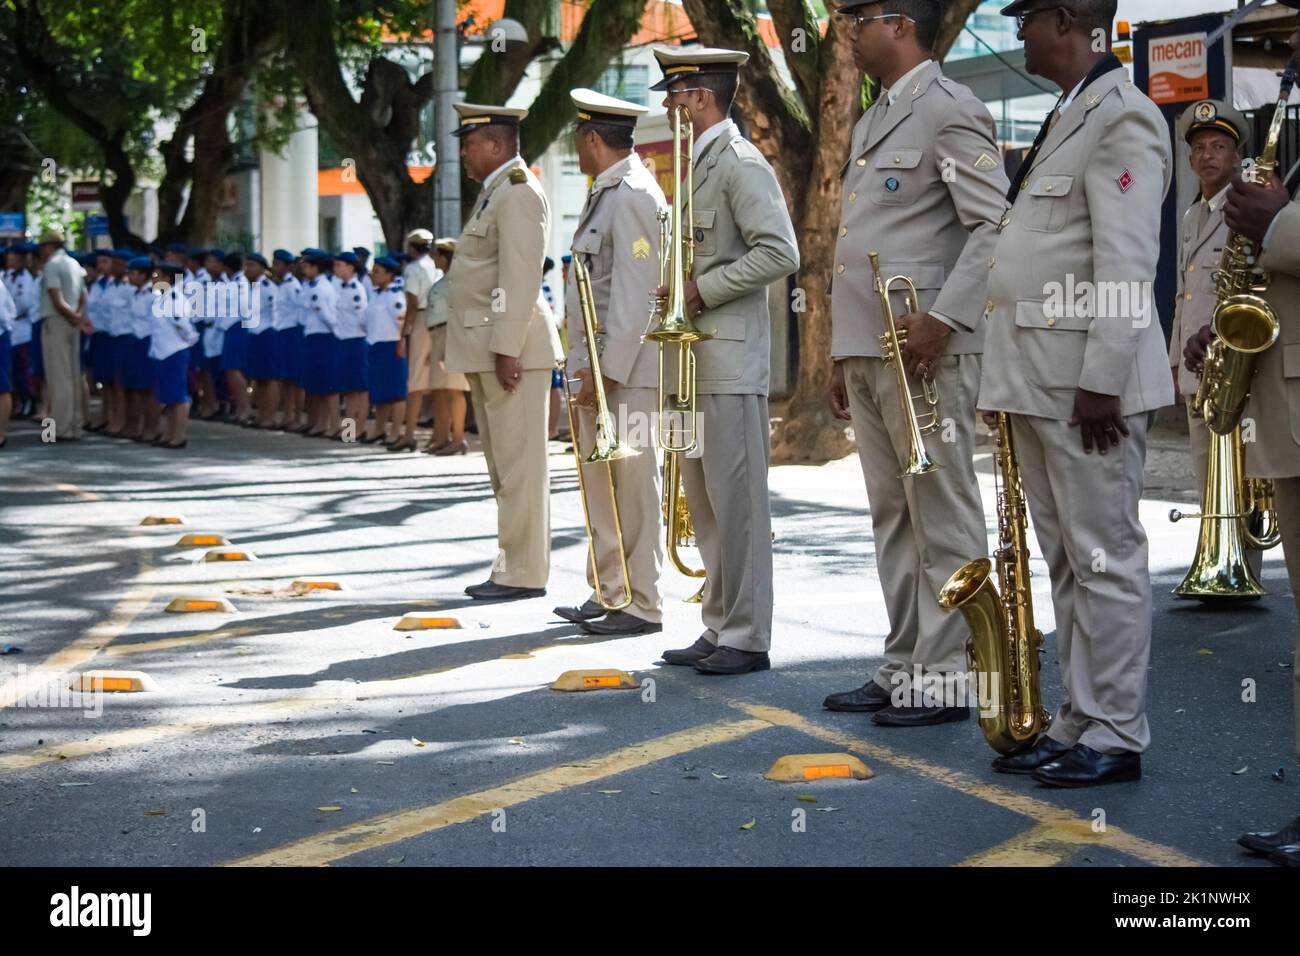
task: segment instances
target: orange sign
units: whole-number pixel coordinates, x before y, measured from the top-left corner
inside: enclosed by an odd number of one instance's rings
[[[1208,61],[1206,43],[1207,33],[1199,33],[1153,38],[1148,44],[1149,86],[1148,94],[1154,103],[1161,104],[1188,102],[1209,97]]]

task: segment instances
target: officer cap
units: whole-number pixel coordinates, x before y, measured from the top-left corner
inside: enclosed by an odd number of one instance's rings
[[[677,80],[706,75],[738,75],[740,68],[749,60],[749,53],[719,48],[703,48],[686,50],[676,47],[659,46],[653,52],[664,74],[663,78],[651,87],[652,90],[666,90],[669,84]]]
[[[579,124],[587,122],[598,122],[631,128],[635,127],[640,116],[647,114],[648,108],[585,88],[570,90],[570,97],[577,110],[577,120]]]
[[[517,129],[520,122],[528,113],[527,109],[467,103],[454,103],[454,107],[459,116],[460,124],[451,134],[458,137],[488,125],[501,125]]]
[[[1243,115],[1224,101],[1213,99],[1204,99],[1193,104],[1184,111],[1178,121],[1179,131],[1184,141],[1190,142],[1191,137],[1197,132],[1204,129],[1212,129],[1229,135],[1240,147],[1244,149],[1250,137],[1250,127]]]

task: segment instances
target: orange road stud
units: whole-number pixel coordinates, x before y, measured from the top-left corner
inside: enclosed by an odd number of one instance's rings
[[[634,689],[640,686],[628,672],[615,669],[594,669],[592,670],[573,670],[564,672],[549,686],[554,690],[569,692],[575,692],[608,689]]]
[[[214,547],[228,545],[232,543],[225,537],[218,534],[190,533],[183,536],[175,542],[175,547]]]
[[[156,516],[150,515],[141,520],[140,525],[145,526],[172,525],[182,525],[186,523],[183,517],[178,515],[170,516]]]
[[[437,616],[422,612],[410,612],[402,617],[395,626],[393,630],[402,631],[426,630],[435,629],[462,629],[462,624],[458,618],[446,616]]]
[[[256,556],[250,552],[235,550],[225,550],[217,549],[208,551],[204,556],[203,560],[206,562],[225,562],[248,561],[256,560]]]
[[[344,589],[339,582],[327,580],[297,579],[291,582],[291,587],[300,590],[310,591],[315,590],[340,591]]]
[[[766,779],[778,782],[804,782],[822,779],[845,779],[864,780],[872,777],[873,773],[865,763],[858,758],[846,753],[798,754],[784,756],[778,759],[764,775]]]
[[[229,600],[223,597],[191,596],[177,596],[166,606],[165,611],[171,613],[199,613],[204,612],[233,613],[237,610]]]
[[[155,691],[158,689],[156,683],[143,672],[137,671],[95,670],[84,672],[75,676],[68,688],[74,691],[87,692],[116,692],[129,693]]]

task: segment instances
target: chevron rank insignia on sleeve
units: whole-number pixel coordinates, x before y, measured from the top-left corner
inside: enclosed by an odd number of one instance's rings
[[[996,160],[991,157],[987,152],[982,152],[973,165],[977,170],[986,171],[994,168],[998,165]]]
[[[648,258],[650,253],[650,245],[648,241],[645,237],[640,237],[633,242],[632,247],[632,253],[635,258],[639,260],[643,260]]]

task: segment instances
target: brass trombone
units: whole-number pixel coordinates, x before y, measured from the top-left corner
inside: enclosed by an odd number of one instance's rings
[[[913,281],[905,275],[894,276],[885,281],[881,273],[879,254],[872,250],[869,255],[874,278],[874,286],[880,297],[885,333],[880,336],[883,359],[894,368],[904,417],[909,437],[909,454],[907,464],[899,477],[919,476],[934,471],[940,467],[929,458],[922,436],[936,431],[939,424],[937,407],[939,400],[937,384],[922,377],[922,395],[912,395],[902,354],[908,332],[897,329],[889,296],[894,285],[899,282],[906,288],[905,301],[908,314],[918,310],[919,296]],[[925,401],[929,409],[918,416],[915,404],[919,401]]]
[[[685,311],[685,285],[693,269],[693,135],[688,107],[678,105],[672,113],[673,164],[673,195],[670,223],[667,214],[660,214],[660,284],[666,292],[652,296],[652,306],[657,325],[645,335],[645,340],[659,343],[659,392],[660,412],[659,445],[667,453],[688,453],[696,447],[696,365],[692,344],[712,339],[712,335],[699,330]],[[678,347],[678,370],[676,390],[670,394],[665,381],[665,350],[675,343]],[[685,416],[685,424],[680,430],[676,424],[679,416]]]
[[[588,269],[580,257],[574,256],[570,265],[574,272],[583,322],[584,340],[587,348],[595,396],[595,421],[593,449],[585,459],[581,454],[577,418],[574,410],[575,400],[571,393],[566,403],[576,462],[580,496],[589,548],[589,559],[596,598],[603,607],[610,611],[621,610],[631,605],[633,598],[626,548],[617,501],[613,463],[640,453],[620,441],[608,403],[601,371],[597,338],[597,319]],[[605,464],[622,582],[622,596],[618,602],[612,602],[606,597],[600,576],[583,467],[589,464]]]

